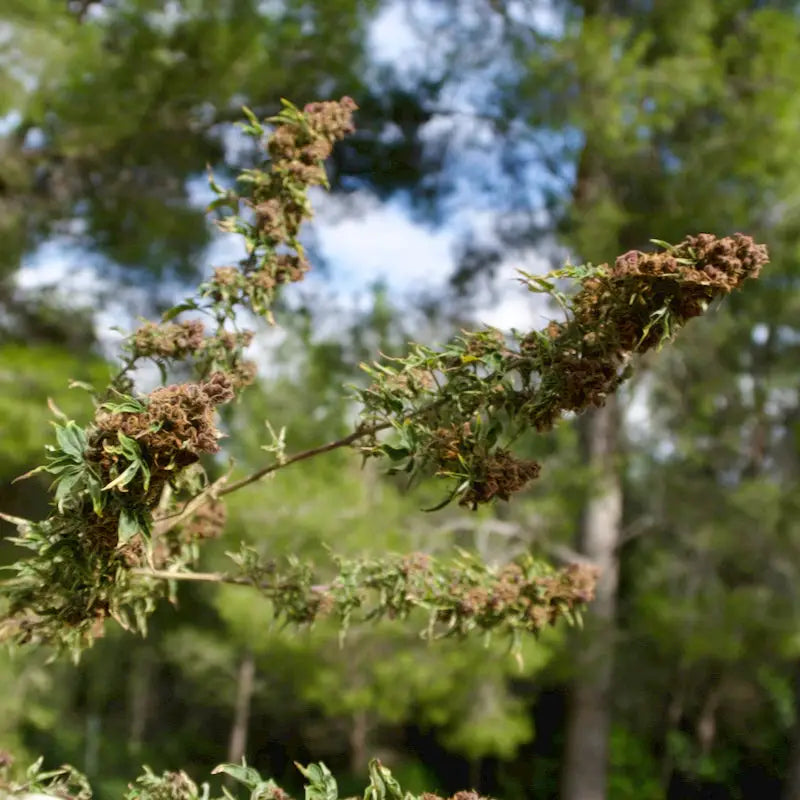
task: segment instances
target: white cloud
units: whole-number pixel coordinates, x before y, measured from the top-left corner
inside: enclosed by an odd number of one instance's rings
[[[486,304],[478,303],[475,313],[476,322],[506,330],[513,328],[528,330],[535,327],[542,327],[554,314],[543,296],[531,293],[518,281],[518,270],[522,268],[528,272],[543,272],[550,268],[545,259],[533,256],[522,263],[515,260],[508,260],[500,264],[492,284],[493,299]]]
[[[56,287],[58,292],[66,296],[86,296],[97,284],[97,272],[91,267],[85,265],[85,259],[79,258],[68,248],[57,240],[51,240],[42,245],[30,256],[24,259],[21,267],[15,274],[16,285],[23,290],[33,290],[51,286]]]
[[[447,229],[432,230],[414,222],[397,203],[368,202],[359,217],[341,215],[340,200],[330,196],[316,203],[320,211],[315,226],[316,239],[323,255],[331,264],[334,271],[334,284],[347,290],[358,290],[378,281],[385,283],[390,292],[404,293],[409,290],[435,289],[444,285],[452,272],[454,261],[452,252],[454,233]]]
[[[417,57],[420,44],[419,38],[409,24],[405,3],[395,2],[384,7],[375,18],[369,27],[367,44],[372,60],[382,64],[390,64],[394,66],[404,62],[410,55]]]

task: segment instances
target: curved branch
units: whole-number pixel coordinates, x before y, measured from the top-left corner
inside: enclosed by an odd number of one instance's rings
[[[346,436],[319,446],[302,451],[282,460],[274,462],[233,483],[218,492],[218,496],[223,496],[256,482],[267,475],[292,464],[305,460],[324,453],[348,446],[363,437],[389,428],[392,423],[386,422],[365,428],[360,426],[354,431]]]

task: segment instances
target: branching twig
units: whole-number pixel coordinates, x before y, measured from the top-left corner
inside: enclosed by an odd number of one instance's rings
[[[140,577],[161,580],[170,580],[200,582],[221,583],[239,585],[252,585],[253,582],[247,579],[229,575],[223,573],[176,571],[141,568],[135,568],[131,570],[131,574]]]
[[[319,446],[302,451],[283,460],[274,462],[231,484],[223,489],[217,494],[221,497],[251,484],[276,471],[290,465],[333,450],[348,446],[363,437],[389,428],[392,424],[387,422],[365,428],[360,426],[354,431],[346,436]]]

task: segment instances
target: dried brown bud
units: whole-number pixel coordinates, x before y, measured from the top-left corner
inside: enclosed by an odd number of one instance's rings
[[[285,241],[287,237],[287,222],[284,209],[280,201],[276,198],[271,198],[255,204],[254,208],[256,215],[256,226],[262,234],[276,241]]]
[[[229,369],[228,374],[231,380],[234,389],[241,389],[254,383],[257,375],[257,365],[251,360],[238,361]]]
[[[236,267],[230,266],[215,268],[213,278],[214,283],[221,287],[235,287],[239,285],[241,281],[241,273]]]
[[[275,260],[275,272],[274,274],[276,283],[296,282],[302,280],[304,276],[310,269],[310,264],[305,255],[295,254],[279,254]]]
[[[474,479],[467,491],[461,497],[460,504],[475,508],[496,498],[508,501],[511,495],[539,476],[541,467],[537,461],[519,459],[506,450],[499,449],[486,457],[480,465],[481,475],[478,479]]]
[[[185,466],[196,461],[200,453],[216,453],[219,448],[217,441],[221,435],[213,423],[215,406],[230,401],[234,395],[230,379],[222,373],[214,373],[207,382],[174,385],[156,389],[147,397],[146,410],[140,413],[132,412],[110,413],[106,411],[99,411],[95,419],[97,431],[89,456],[99,463],[106,474],[120,458],[103,447],[104,441],[116,445],[118,431],[137,440],[149,461],[154,480],[178,466]]]
[[[341,138],[354,131],[353,113],[358,107],[351,97],[345,96],[339,101],[316,102],[307,104],[303,110],[309,125],[314,131],[332,140]]]
[[[201,349],[205,343],[203,322],[197,320],[178,323],[147,323],[134,332],[130,344],[130,348],[133,354],[140,357],[183,358]]]

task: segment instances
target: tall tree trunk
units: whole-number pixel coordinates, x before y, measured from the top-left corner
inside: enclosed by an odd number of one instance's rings
[[[152,651],[148,647],[144,646],[137,650],[134,656],[133,663],[129,678],[129,715],[130,723],[128,741],[128,750],[131,755],[137,756],[141,751],[152,706],[153,679],[154,663]]]
[[[92,709],[87,715],[86,722],[84,752],[84,760],[83,771],[89,776],[96,776],[98,771],[102,721],[101,714]]]
[[[229,763],[240,763],[246,752],[252,698],[255,678],[255,660],[252,653],[247,652],[243,657],[240,663],[237,684],[237,692],[234,715],[234,719],[231,730],[227,759]]]
[[[584,420],[583,447],[586,463],[595,475],[593,491],[584,512],[579,550],[601,569],[595,600],[588,610],[583,648],[578,658],[576,677],[571,688],[567,714],[566,743],[562,777],[561,800],[604,800],[606,793],[614,642],[613,638],[618,584],[618,564],[617,549],[620,542],[622,510],[622,491],[619,467],[616,461],[619,449],[619,411],[616,399],[611,396],[603,408],[590,412]]]
[[[365,769],[369,758],[368,751],[369,721],[367,710],[361,709],[353,713],[349,737],[350,761],[350,772],[355,775],[362,773]]]

